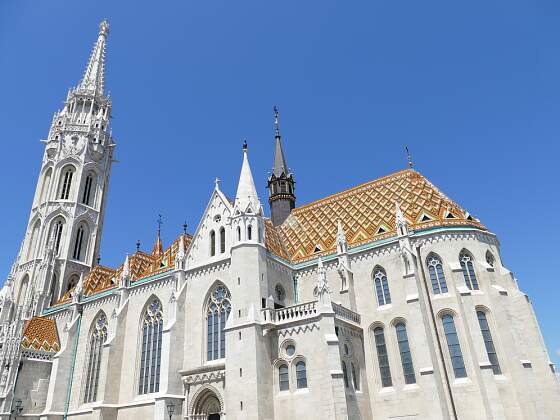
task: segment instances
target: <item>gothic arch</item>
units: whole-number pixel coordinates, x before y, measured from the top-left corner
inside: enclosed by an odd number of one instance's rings
[[[221,416],[225,415],[225,406],[223,398],[219,391],[214,386],[209,384],[205,384],[195,392],[190,402],[188,410],[188,415],[205,414],[218,414]]]
[[[17,295],[16,300],[16,307],[20,306],[24,303],[28,289],[29,285],[29,276],[26,272],[19,282],[19,286]]]
[[[51,190],[53,174],[54,170],[52,165],[47,165],[42,169],[40,177],[41,181],[40,182],[40,186],[37,192],[39,194],[36,198],[36,204],[40,204],[48,200]]]
[[[36,218],[30,225],[32,226],[31,233],[27,243],[26,258],[27,261],[32,259],[36,257],[36,251],[39,240],[41,226],[41,222],[40,218]]]
[[[71,245],[71,255],[72,259],[79,261],[87,261],[88,253],[89,255],[91,244],[91,229],[88,222],[86,217],[82,217],[74,223],[74,227],[71,238],[72,238]]]

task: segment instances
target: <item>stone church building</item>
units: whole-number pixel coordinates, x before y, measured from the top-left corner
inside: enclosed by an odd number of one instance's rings
[[[500,257],[500,244],[495,234],[416,171],[408,168],[304,205],[296,206],[295,179],[286,162],[276,111],[273,169],[268,179],[270,218],[265,216],[263,203],[256,191],[246,144],[240,154],[241,169],[235,198],[225,196],[216,181],[194,234],[184,233],[166,247],[157,234],[151,252],[136,251],[115,268],[99,265],[98,258],[115,144],[110,127],[112,103],[104,88],[107,22],[103,22],[80,85],[69,91],[63,109],[54,114],[47,139],[25,238],[0,295],[0,417],[35,420],[266,419],[483,420],[551,420],[560,418],[560,389],[531,304]]]

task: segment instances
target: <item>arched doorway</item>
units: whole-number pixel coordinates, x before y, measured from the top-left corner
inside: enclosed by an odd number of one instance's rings
[[[201,391],[195,398],[191,416],[190,419],[197,420],[221,420],[223,413],[223,409],[219,398],[213,390],[208,388]]]

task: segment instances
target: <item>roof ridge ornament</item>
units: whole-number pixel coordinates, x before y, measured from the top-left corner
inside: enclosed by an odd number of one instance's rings
[[[407,159],[408,165],[410,169],[413,169],[413,165],[412,156],[407,145],[405,145],[406,155],[407,153]]]

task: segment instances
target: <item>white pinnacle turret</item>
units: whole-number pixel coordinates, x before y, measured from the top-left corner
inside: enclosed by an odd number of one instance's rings
[[[245,141],[243,148],[243,161],[238,185],[235,204],[244,212],[250,208],[253,213],[261,213],[261,206],[255,186],[247,154],[247,144]]]

